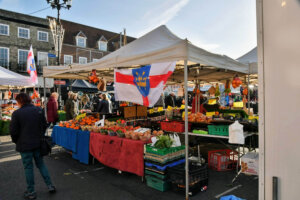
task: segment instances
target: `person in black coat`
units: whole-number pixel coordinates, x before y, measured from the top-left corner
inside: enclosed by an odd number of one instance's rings
[[[16,145],[16,151],[20,152],[24,168],[27,185],[27,189],[24,195],[25,199],[36,199],[36,193],[34,187],[34,177],[33,164],[32,160],[34,159],[36,167],[39,169],[42,176],[48,188],[49,192],[54,193],[56,190],[51,181],[48,171],[41,155],[40,154],[40,150],[41,136],[45,133],[47,126],[46,118],[41,108],[35,107],[31,102],[31,98],[25,93],[20,93],[16,98],[18,104],[20,108],[13,113],[11,122],[10,127],[10,132],[12,140]]]
[[[108,114],[109,112],[109,103],[107,99],[105,94],[101,94],[100,96],[101,100],[98,105],[97,109],[97,113],[98,112],[101,114]]]
[[[174,107],[177,105],[175,104],[176,102],[175,94],[173,92],[169,94],[165,99],[165,108],[169,107],[168,106]]]

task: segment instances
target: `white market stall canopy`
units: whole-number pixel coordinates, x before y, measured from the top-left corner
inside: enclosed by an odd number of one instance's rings
[[[175,82],[183,82],[183,68],[184,60],[188,60],[189,74],[189,80],[194,80],[196,79],[205,81],[212,80],[224,80],[230,78],[232,78],[234,73],[247,74],[248,72],[248,66],[226,56],[211,53],[192,44],[187,39],[181,39],[175,35],[164,25],[163,25],[130,43],[100,59],[99,61],[83,65],[61,66],[51,66],[43,68],[43,76],[46,77],[66,79],[87,79],[88,75],[91,70],[96,69],[102,77],[113,79],[113,68],[124,67],[135,67],[148,64],[173,61],[177,61],[177,69],[173,74],[169,80]]]
[[[11,71],[0,66],[0,89],[8,89],[19,88],[30,87],[34,87],[34,85],[31,81],[30,78],[19,74]]]
[[[257,47],[254,48],[250,51],[237,59],[240,62],[246,65],[249,65],[250,69],[250,74],[256,74],[258,73],[257,56]]]

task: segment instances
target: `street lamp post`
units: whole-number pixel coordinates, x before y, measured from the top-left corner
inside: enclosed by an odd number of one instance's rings
[[[55,36],[57,40],[57,45],[56,43],[57,49],[57,65],[60,66],[60,59],[61,47],[62,47],[61,43],[62,38],[62,34],[64,34],[64,31],[60,23],[60,11],[63,7],[64,8],[69,10],[71,8],[72,4],[72,0],[63,0],[62,2],[59,0],[46,0],[48,4],[50,4],[52,8],[53,9],[57,8],[57,13],[56,24],[50,24],[51,29],[53,28],[57,29],[55,31],[56,35]],[[59,85],[59,97],[60,99],[61,100],[61,85]],[[60,103],[62,102],[60,101]]]

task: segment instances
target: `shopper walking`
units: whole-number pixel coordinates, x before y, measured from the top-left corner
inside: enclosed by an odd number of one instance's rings
[[[47,120],[50,125],[50,123],[54,125],[55,125],[58,120],[58,95],[59,97],[58,93],[54,92],[55,93],[52,93],[47,104]]]
[[[20,93],[16,98],[18,104],[20,108],[13,113],[10,128],[10,132],[12,140],[16,145],[16,151],[20,152],[24,168],[27,185],[27,189],[24,194],[24,199],[36,199],[37,196],[34,187],[34,179],[33,160],[35,161],[35,165],[39,170],[47,186],[50,193],[54,193],[56,190],[52,183],[47,169],[43,160],[43,158],[40,154],[40,144],[42,135],[44,134],[47,126],[46,120],[41,108],[36,107],[31,103],[32,101],[30,97],[25,93]]]

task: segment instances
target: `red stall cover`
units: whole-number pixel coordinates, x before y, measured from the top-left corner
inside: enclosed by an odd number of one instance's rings
[[[105,135],[101,135],[98,133],[90,133],[90,151],[91,155],[95,157],[98,161],[105,165],[119,170],[128,172],[133,173],[139,176],[144,176],[144,142],[122,138],[115,136],[114,137]]]

